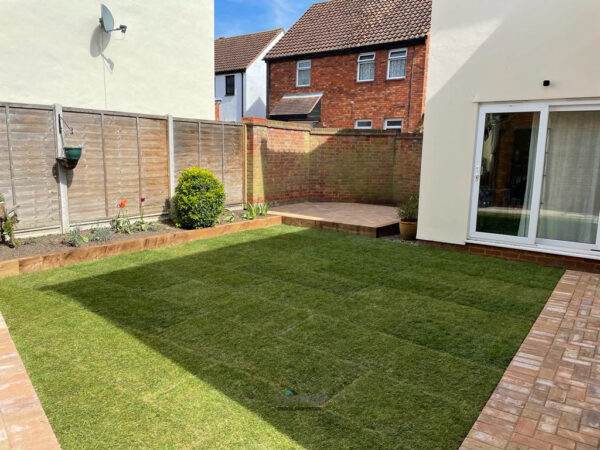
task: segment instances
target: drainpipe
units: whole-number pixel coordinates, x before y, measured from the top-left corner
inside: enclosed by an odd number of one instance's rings
[[[410,118],[412,103],[413,80],[414,68],[414,64],[416,48],[414,45],[413,47],[411,65],[411,70],[409,86],[409,97],[408,101],[407,120],[407,130],[411,129],[410,128]]]

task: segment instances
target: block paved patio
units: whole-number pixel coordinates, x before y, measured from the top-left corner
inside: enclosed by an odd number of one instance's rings
[[[285,205],[272,208],[269,213],[282,216],[284,224],[357,234],[372,237],[378,237],[399,234],[397,211],[396,207],[390,206],[355,203],[329,202],[303,202]]]
[[[567,271],[552,294],[530,332],[524,341],[461,447],[465,449],[535,449],[554,450],[565,449],[586,450],[600,448],[600,275],[571,271]]]
[[[0,313],[0,449],[59,449],[60,447],[21,359],[13,342],[4,319]]]

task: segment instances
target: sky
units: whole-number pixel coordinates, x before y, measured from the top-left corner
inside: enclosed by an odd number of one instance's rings
[[[215,0],[215,39],[221,37],[227,37],[283,27],[287,31],[314,2],[323,0]]]

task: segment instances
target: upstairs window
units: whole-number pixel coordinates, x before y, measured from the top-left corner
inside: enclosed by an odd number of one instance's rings
[[[227,75],[225,78],[225,95],[228,96],[234,96],[235,94],[235,75]]]
[[[355,121],[355,129],[372,129],[372,120],[364,119],[360,119]]]
[[[386,119],[385,118],[384,129],[388,130],[390,129],[402,131],[403,121],[402,119]]]
[[[389,51],[388,59],[388,73],[387,78],[391,80],[396,79],[404,79],[406,76],[406,71],[407,49],[396,49]]]
[[[374,81],[375,75],[375,53],[362,53],[358,57],[357,82],[363,82]]]
[[[311,60],[306,60],[302,61],[297,61],[297,70],[296,87],[309,87],[311,80]]]

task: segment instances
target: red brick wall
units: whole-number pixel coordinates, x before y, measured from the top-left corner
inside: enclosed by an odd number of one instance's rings
[[[349,201],[388,204],[394,204],[410,195],[418,192],[421,157],[422,135],[402,135],[391,132],[326,129],[313,129],[303,125],[246,118],[247,134],[247,182],[248,202],[283,202],[297,200]]]
[[[388,49],[376,51],[375,82],[357,82],[357,59],[360,52],[311,58],[311,87],[296,88],[296,62],[303,58],[270,62],[270,104],[271,109],[286,94],[316,92],[323,92],[321,120],[320,126],[332,128],[354,128],[355,119],[372,119],[374,129],[383,129],[385,118],[402,118],[404,122],[404,132],[413,132],[419,130],[422,125],[424,107],[427,58],[426,44],[408,46],[406,80],[387,80]]]
[[[600,261],[586,258],[551,254],[524,250],[482,245],[483,244],[471,244],[461,245],[444,243],[429,241],[419,241],[419,244],[432,247],[459,251],[464,253],[494,257],[502,259],[522,261],[540,264],[551,267],[555,267],[590,272],[600,273]]]

